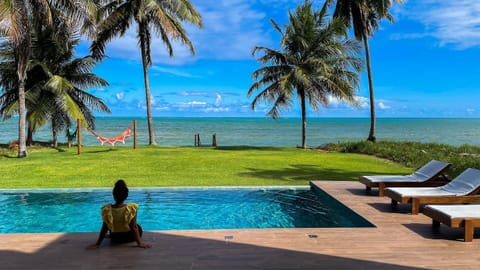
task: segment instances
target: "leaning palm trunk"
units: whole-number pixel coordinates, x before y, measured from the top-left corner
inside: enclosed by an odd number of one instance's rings
[[[26,142],[27,146],[32,146],[33,144],[33,128],[29,123],[27,130],[27,135]]]
[[[52,146],[56,148],[57,146],[58,148],[58,135],[56,123],[55,119],[52,118],[51,122],[52,134]]]
[[[376,121],[375,110],[375,103],[374,94],[373,81],[371,67],[370,54],[368,40],[368,38],[364,33],[363,38],[365,49],[366,57],[367,71],[369,87],[370,109],[370,128],[369,135],[367,140],[370,141],[374,142],[376,141],[375,130]]]
[[[306,149],[306,103],[305,96],[303,95],[299,98],[301,98],[301,102],[302,118],[302,148]]]
[[[149,139],[149,144],[152,145],[156,145],[157,143],[155,137],[153,125],[152,113],[151,102],[151,96],[148,75],[148,67],[146,51],[145,49],[147,45],[146,46],[146,42],[142,37],[140,41],[141,43],[141,52],[143,68],[144,80],[145,88],[147,116],[148,125]]]

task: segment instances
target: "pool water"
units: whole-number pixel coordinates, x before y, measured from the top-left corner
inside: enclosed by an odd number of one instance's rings
[[[180,230],[203,229],[264,228],[299,228],[322,227],[369,227],[373,225],[325,193],[303,188],[273,189],[268,188],[214,189],[156,189],[131,189],[128,201],[139,203],[138,222],[147,230]],[[0,194],[0,215],[2,219],[0,226],[0,233],[11,233],[80,232],[89,232],[98,231],[101,226],[100,207],[106,203],[112,203],[111,190],[68,191],[64,190],[47,191],[10,191],[2,190]]]

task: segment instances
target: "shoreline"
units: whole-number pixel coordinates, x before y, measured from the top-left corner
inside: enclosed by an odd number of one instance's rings
[[[253,146],[295,147],[301,143],[301,120],[297,118],[282,118],[278,120],[267,118],[247,118],[215,117],[211,118],[189,117],[163,117],[154,119],[154,131],[158,144],[164,146],[195,146],[194,134],[200,134],[202,144],[211,144],[213,133],[217,138],[217,145],[230,146],[248,145]],[[474,118],[378,118],[376,136],[378,140],[419,142],[428,143],[438,143],[459,146],[464,144],[475,145],[480,145],[480,119]],[[329,143],[359,141],[367,139],[370,122],[368,118],[308,118],[307,123],[307,146],[316,147]],[[95,131],[106,137],[115,137],[131,125],[133,119],[137,120],[137,145],[148,145],[148,133],[147,122],[144,118],[124,117],[98,117],[96,123]],[[0,144],[7,144],[18,137],[17,123],[11,119],[0,124]],[[33,139],[37,141],[51,141],[51,132],[48,124],[36,132]],[[82,145],[91,146],[100,145],[97,139],[84,129]],[[66,143],[66,138],[64,132],[59,132],[58,139],[60,143]],[[128,138],[125,145],[132,145],[132,140]]]

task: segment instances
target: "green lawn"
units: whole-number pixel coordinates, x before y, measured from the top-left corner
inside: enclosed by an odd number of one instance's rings
[[[82,155],[77,155],[76,148],[69,149],[35,148],[29,150],[29,158],[19,159],[15,158],[15,151],[3,150],[3,154],[0,158],[0,188],[98,187],[111,187],[116,179],[124,178],[130,186],[202,186],[285,185],[306,185],[311,180],[357,180],[359,175],[372,174],[402,174],[411,172],[411,169],[389,161],[366,155],[285,148],[231,147],[207,148],[181,147],[152,147],[144,146],[134,150],[129,147],[90,146],[84,147]]]

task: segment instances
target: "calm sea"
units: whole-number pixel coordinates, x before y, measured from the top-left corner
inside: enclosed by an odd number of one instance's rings
[[[211,144],[212,134],[216,133],[217,145],[224,146],[248,145],[253,146],[295,146],[301,144],[301,120],[296,118],[284,118],[276,121],[269,118],[154,118],[154,124],[155,132],[158,144],[165,146],[194,146],[194,134],[198,133],[203,144]],[[465,144],[480,145],[480,119],[400,118],[379,118],[377,122],[377,140],[413,141],[443,143],[453,145],[460,145]],[[369,130],[369,118],[310,118],[307,122],[307,145],[314,147],[327,143],[365,140]],[[113,137],[124,131],[132,122],[134,118],[122,117],[105,117],[96,119],[96,132],[108,137]],[[13,119],[0,123],[0,143],[5,144],[17,138],[17,120]],[[145,118],[136,118],[137,122],[138,144],[148,144],[147,122]],[[51,141],[50,126],[46,126],[35,134],[34,140],[43,141]],[[100,145],[99,141],[87,131],[83,131],[83,145]],[[66,138],[62,133],[58,141],[66,142]],[[125,145],[133,145],[133,140],[129,137]]]

